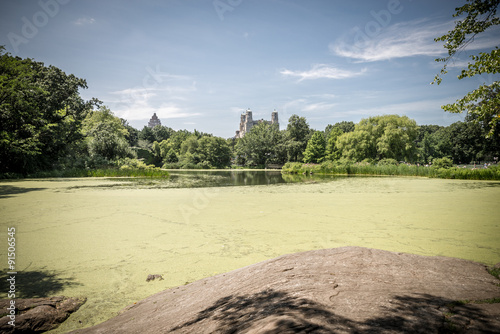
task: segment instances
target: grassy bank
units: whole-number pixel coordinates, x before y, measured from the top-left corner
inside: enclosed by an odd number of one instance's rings
[[[27,176],[30,178],[40,178],[63,177],[141,177],[160,178],[169,176],[169,172],[156,168],[145,169],[135,168],[110,168],[88,169],[78,169],[57,170],[40,172]]]
[[[168,172],[153,165],[147,165],[142,161],[135,159],[123,159],[107,165],[103,165],[92,168],[75,167],[69,168],[61,167],[51,170],[34,172],[26,175],[14,173],[8,173],[0,174],[0,179],[11,179],[34,178],[59,178],[82,177],[136,177],[159,178],[164,178],[169,176]]]
[[[483,180],[500,180],[500,170],[499,166],[490,166],[489,168],[475,169],[459,168],[455,167],[443,168],[402,164],[392,165],[381,165],[365,163],[341,163],[328,161],[320,164],[286,163],[281,172],[287,174],[309,174],[314,173],[318,174],[343,175],[380,175],[403,176],[419,176],[435,178],[454,179]]]

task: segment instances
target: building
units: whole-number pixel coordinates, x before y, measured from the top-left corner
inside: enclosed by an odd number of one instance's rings
[[[240,122],[239,130],[236,131],[235,139],[236,138],[242,138],[245,134],[245,133],[250,131],[252,127],[260,123],[264,122],[270,124],[277,124],[277,125],[279,129],[278,113],[275,109],[271,115],[271,121],[267,121],[263,119],[254,121],[252,117],[252,111],[249,109],[247,109],[246,112],[241,115]]]
[[[148,127],[153,128],[158,125],[161,125],[161,121],[160,120],[157,116],[155,112],[152,117],[149,121],[148,123]]]

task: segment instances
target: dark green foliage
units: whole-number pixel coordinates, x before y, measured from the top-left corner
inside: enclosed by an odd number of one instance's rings
[[[473,43],[477,35],[496,25],[500,24],[500,19],[497,15],[500,0],[467,0],[466,4],[457,8],[453,16],[462,18],[455,21],[455,27],[444,35],[434,40],[443,42],[448,54],[446,57],[436,59],[436,61],[445,63],[442,70],[433,80],[439,85],[442,81],[441,75],[447,74],[447,63],[462,51],[466,49],[469,44]],[[459,113],[465,111],[474,116],[474,122],[480,123],[489,131],[486,131],[488,138],[499,133],[497,128],[500,118],[500,82],[497,80],[490,84],[484,83],[454,103],[442,106],[444,110],[454,113]],[[457,79],[461,80],[485,73],[494,74],[500,73],[500,50],[497,45],[491,52],[481,52],[477,55],[471,55],[467,68],[462,70]]]
[[[449,168],[453,166],[453,162],[451,159],[447,157],[442,157],[444,158],[437,158],[432,161],[432,167],[437,168]]]
[[[317,163],[322,162],[325,156],[326,152],[326,143],[324,135],[321,131],[316,131],[308,142],[306,149],[304,153],[304,157],[303,161],[307,163]]]
[[[238,156],[242,163],[248,166],[264,166],[270,163],[275,163],[283,155],[281,149],[282,149],[284,140],[282,132],[279,131],[276,125],[271,125],[267,123],[260,123],[253,127],[250,132],[246,133],[244,137],[239,139],[236,148],[236,155]]]
[[[97,101],[84,102],[79,95],[79,88],[88,88],[85,80],[67,74],[53,66],[46,67],[43,63],[11,56],[0,46],[0,173],[19,173],[26,174],[37,170],[50,168],[61,158],[73,151],[71,144],[76,143],[82,139],[80,128],[81,124],[87,113]]]
[[[303,154],[306,148],[308,142],[312,135],[312,131],[309,126],[307,122],[305,117],[300,117],[294,114],[289,118],[287,128],[285,134],[284,143],[287,154],[287,161],[302,161],[304,157],[303,158]]]
[[[336,175],[334,174],[351,175],[380,175],[419,176],[436,178],[455,179],[478,180],[500,180],[500,166],[492,166],[486,169],[468,169],[452,167],[450,168],[439,168],[402,164],[394,165],[390,164],[386,165],[375,165],[363,162],[354,162],[347,160],[334,161],[336,162],[328,161],[316,165],[296,163],[286,163],[282,170],[282,173],[300,174],[304,173],[327,174]]]

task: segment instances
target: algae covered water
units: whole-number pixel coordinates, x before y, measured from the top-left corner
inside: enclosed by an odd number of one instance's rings
[[[181,175],[174,173],[172,180],[118,179],[58,179],[11,181],[0,182],[0,227],[6,241],[8,227],[16,227],[17,298],[62,295],[88,298],[87,302],[53,333],[61,333],[99,323],[115,315],[126,306],[157,292],[205,277],[225,272],[284,254],[314,249],[347,246],[359,246],[426,255],[452,256],[482,262],[489,265],[500,262],[500,182],[466,181],[416,178],[372,177],[351,177],[314,180],[286,180],[272,173],[251,176],[210,173]],[[7,270],[7,244],[1,242],[0,257],[3,283]],[[145,282],[148,274],[161,274],[165,280]],[[2,287],[2,299],[7,290]]]

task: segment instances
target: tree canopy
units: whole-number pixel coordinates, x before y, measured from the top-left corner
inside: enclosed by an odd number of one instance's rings
[[[467,48],[468,45],[474,42],[475,37],[493,26],[500,24],[500,18],[496,15],[500,0],[467,0],[466,4],[457,8],[453,17],[465,16],[464,18],[455,22],[455,27],[444,35],[434,40],[445,42],[444,46],[447,50],[447,56],[435,60],[444,63],[443,68],[433,81],[439,84],[443,81],[441,75],[447,74],[447,66],[451,59]],[[498,132],[498,126],[500,119],[500,82],[496,80],[490,84],[484,83],[458,100],[454,103],[442,106],[443,110],[453,113],[460,113],[465,111],[474,116],[473,120],[484,124],[488,129],[488,137]],[[460,80],[483,74],[498,74],[500,70],[500,49],[496,46],[489,52],[481,52],[476,55],[471,55],[471,60],[466,69],[462,70],[458,78]]]
[[[70,144],[79,141],[83,135],[80,131],[81,124],[87,113],[97,101],[94,100],[85,102],[79,95],[79,88],[87,88],[86,80],[75,77],[73,74],[68,75],[58,68],[53,66],[46,66],[42,63],[29,59],[21,59],[4,52],[4,48],[0,46],[0,173],[27,173],[42,168],[49,168],[60,158],[67,154],[70,149]]]

